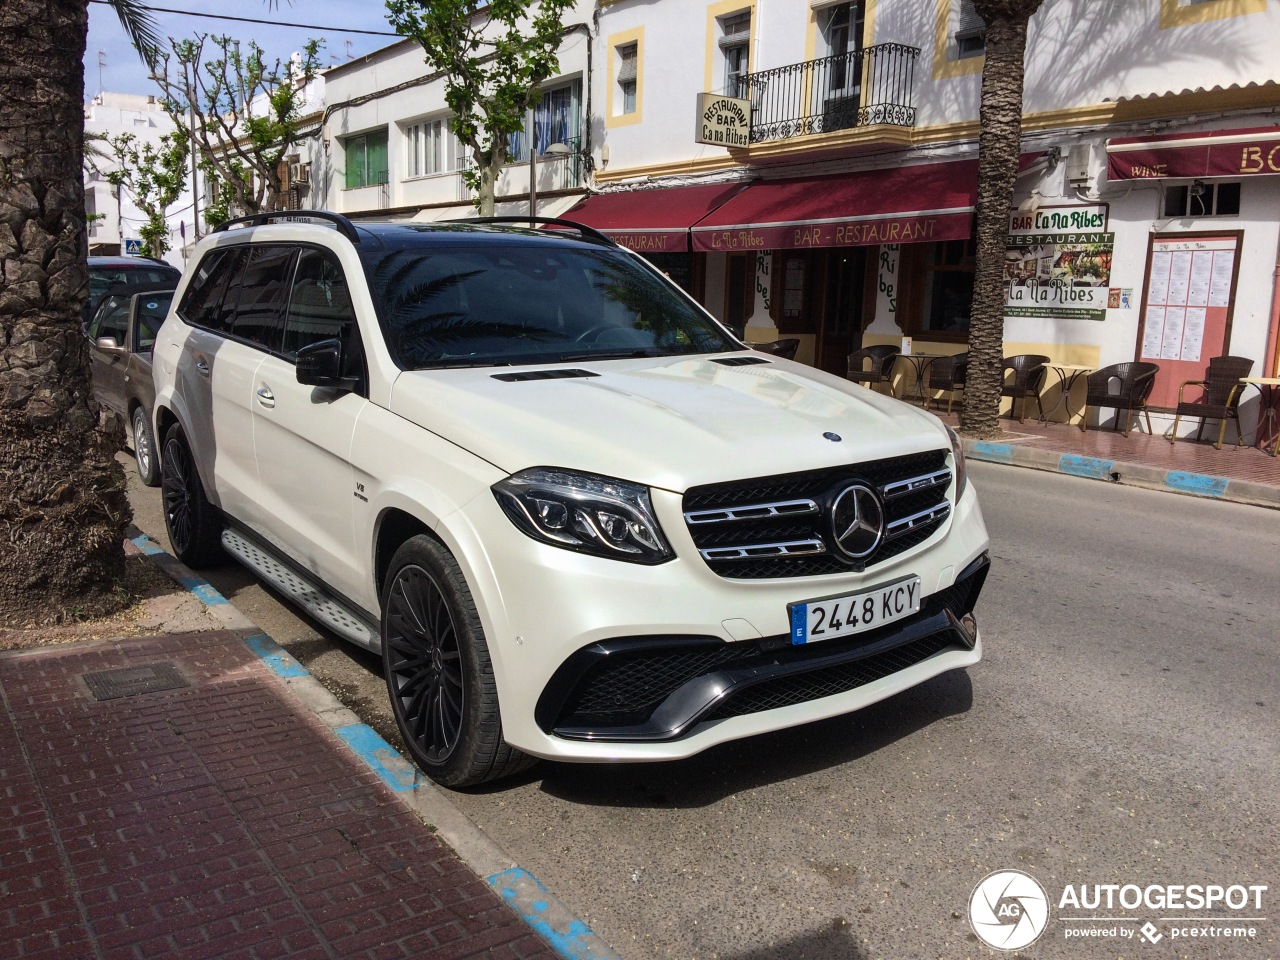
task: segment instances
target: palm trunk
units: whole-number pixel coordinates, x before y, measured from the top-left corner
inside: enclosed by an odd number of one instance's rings
[[[5,280],[0,288],[0,622],[56,620],[72,613],[96,614],[118,606],[124,569],[123,532],[131,516],[122,469],[115,459],[121,429],[103,430],[90,387],[87,345],[79,331],[79,314],[87,290],[85,216],[82,174],[83,126],[83,62],[87,31],[87,5],[81,0],[6,0],[0,7],[0,48],[5,51],[0,73],[0,265]]]
[[[1027,22],[1042,0],[977,0],[975,6],[986,22],[986,48],[981,90],[975,280],[969,335],[969,365],[960,432],[979,439],[1000,436],[999,413],[1003,352],[1005,291],[1003,271],[1010,209],[1017,175],[1020,143]]]

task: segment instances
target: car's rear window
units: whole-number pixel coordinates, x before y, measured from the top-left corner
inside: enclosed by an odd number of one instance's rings
[[[372,251],[365,255],[365,267],[387,341],[398,363],[405,369],[546,363],[626,356],[654,356],[717,352],[740,348],[724,331],[670,282],[631,255],[618,250],[496,240],[485,244],[471,243]]]

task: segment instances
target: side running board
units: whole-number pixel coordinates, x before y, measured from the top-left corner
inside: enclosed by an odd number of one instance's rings
[[[220,540],[225,551],[279,591],[314,618],[345,639],[375,653],[381,653],[379,630],[368,619],[325,591],[323,587],[307,578],[290,566],[283,563],[263,547],[232,529],[224,529]]]

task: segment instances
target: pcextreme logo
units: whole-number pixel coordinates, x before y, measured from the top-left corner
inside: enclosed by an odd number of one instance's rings
[[[1145,944],[1183,940],[1212,941],[1219,952],[1234,942],[1256,940],[1259,924],[1266,922],[1265,897],[1268,885],[1201,883],[1177,884],[1099,883],[1066,883],[1058,897],[1051,899],[1037,879],[1020,870],[1001,870],[988,875],[975,887],[969,902],[969,920],[975,934],[985,943],[1000,950],[1017,951],[1037,941],[1050,925],[1050,904],[1056,902],[1056,920],[1064,940],[1119,939]]]

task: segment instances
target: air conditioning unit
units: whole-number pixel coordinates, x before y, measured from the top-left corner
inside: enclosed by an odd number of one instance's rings
[[[1091,159],[1091,145],[1087,143],[1079,143],[1071,146],[1065,163],[1066,177],[1069,183],[1076,185],[1088,183],[1091,179],[1090,163]]]
[[[291,184],[305,184],[309,183],[310,175],[310,163],[294,162],[289,164],[289,178]]]

